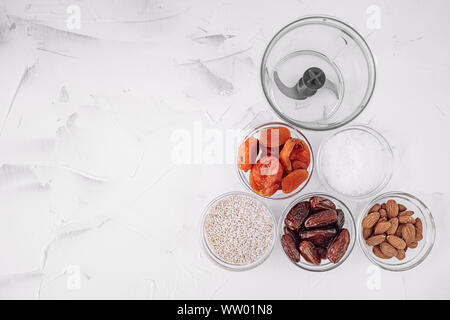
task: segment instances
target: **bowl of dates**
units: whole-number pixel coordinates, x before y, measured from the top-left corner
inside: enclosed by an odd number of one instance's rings
[[[310,193],[296,199],[287,207],[282,216],[279,223],[280,239],[281,245],[286,256],[290,261],[299,267],[311,271],[327,271],[335,268],[343,263],[347,258],[351,252],[354,246],[356,233],[354,221],[349,209],[342,201],[328,194],[316,193]]]

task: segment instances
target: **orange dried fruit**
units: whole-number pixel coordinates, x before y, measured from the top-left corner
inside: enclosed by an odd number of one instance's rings
[[[261,155],[264,156],[272,156],[279,157],[280,152],[282,148],[281,146],[279,147],[267,147],[262,145],[260,146],[261,150]]]
[[[279,161],[276,157],[269,156],[265,156],[258,160],[256,164],[252,168],[250,173],[249,182],[252,189],[257,193],[264,196],[269,197],[273,195],[280,187],[281,182],[283,173],[283,169]]]
[[[274,148],[282,146],[289,139],[291,135],[290,131],[288,128],[280,126],[281,127],[277,127],[265,129],[261,130],[260,135],[260,139],[261,145],[266,146],[264,147]]]
[[[253,137],[250,137],[241,144],[238,151],[238,165],[240,169],[246,172],[251,169],[256,162],[259,150],[259,140]]]
[[[287,173],[291,172],[298,169],[307,169],[310,163],[311,156],[310,151],[305,141],[295,138],[289,138],[286,142],[283,148],[280,153],[280,161]]]
[[[308,178],[309,174],[307,170],[303,169],[297,169],[288,174],[287,176],[283,178],[281,182],[282,190],[285,193],[290,193],[296,189]]]

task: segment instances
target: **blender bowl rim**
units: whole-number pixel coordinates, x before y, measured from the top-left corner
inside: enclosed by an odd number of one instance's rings
[[[359,116],[369,103],[373,95],[376,84],[376,60],[370,47],[365,39],[360,32],[349,23],[345,22],[334,16],[319,14],[309,15],[303,16],[291,22],[278,30],[269,42],[264,51],[260,67],[260,78],[262,90],[267,101],[274,112],[283,120],[297,128],[314,131],[326,131],[336,129],[346,125]],[[297,23],[304,21],[311,20],[311,24],[317,20],[325,20],[323,19],[329,20],[342,25],[352,31],[356,37],[349,34],[346,30],[339,29],[348,35],[357,42],[364,55],[367,67],[369,71],[368,82],[365,94],[359,105],[351,115],[351,116],[344,120],[331,125],[329,124],[325,126],[304,125],[283,114],[276,106],[276,105],[269,96],[264,83],[264,67],[266,64],[268,55],[276,43],[279,39],[281,34]],[[373,77],[369,76],[372,70]],[[356,40],[361,40],[361,45]]]

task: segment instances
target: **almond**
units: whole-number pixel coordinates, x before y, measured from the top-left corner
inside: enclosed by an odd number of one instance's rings
[[[399,212],[406,211],[407,210],[406,206],[402,205],[403,204],[398,204],[399,210]]]
[[[410,242],[412,243],[408,244],[408,247],[413,249],[417,247],[418,246],[418,242],[414,241],[415,242]]]
[[[421,234],[423,231],[423,224],[421,219],[420,218],[416,218],[415,220],[415,224],[416,228],[420,231]]]
[[[391,223],[387,221],[381,221],[377,223],[374,230],[374,234],[377,235],[385,233],[391,226]]]
[[[378,221],[380,217],[380,216],[379,212],[375,212],[368,214],[362,221],[362,227],[365,228],[372,228]]]
[[[363,228],[363,237],[365,240],[369,238],[372,234],[372,228]]]
[[[406,242],[402,239],[396,236],[390,235],[386,238],[388,242],[388,243],[392,245],[394,248],[399,249],[404,249],[406,246]]]
[[[386,211],[389,218],[393,218],[398,216],[399,208],[397,202],[393,200],[388,200],[386,203]]]
[[[416,227],[416,235],[414,241],[417,242],[422,240],[423,238],[423,234],[418,232]]]
[[[374,246],[372,250],[375,256],[376,256],[382,259],[389,259],[389,257],[385,256],[381,251],[380,247],[378,246]]]
[[[398,225],[398,227],[394,235],[400,237],[402,237],[402,231],[403,225]]]
[[[400,213],[399,211],[399,216],[403,216],[407,215],[405,216],[410,216],[414,215],[414,212],[412,211],[401,211]]]
[[[423,226],[422,222],[420,218],[416,218],[415,223],[415,232],[416,230],[415,241],[417,242],[423,239]]]
[[[381,208],[385,210],[386,208],[386,203],[383,203],[381,206]]]
[[[378,245],[384,241],[386,237],[384,236],[386,235],[376,235],[371,237],[366,240],[366,244],[370,246],[374,246]]]
[[[376,212],[377,212],[381,209],[381,205],[379,204],[375,204],[369,211],[369,213]]]
[[[398,219],[399,223],[403,224],[408,223],[414,224],[415,223],[415,219],[410,216],[406,215],[402,216],[398,216],[400,217]]]
[[[402,236],[408,246],[411,243],[415,240],[415,228],[413,224],[407,223],[408,224],[404,224],[402,230]]]
[[[398,260],[402,260],[404,259],[406,255],[405,254],[405,250],[401,249],[399,249],[397,253],[396,257]]]
[[[387,217],[387,213],[385,209],[380,209],[379,211],[381,219],[382,218],[383,218]]]
[[[392,224],[391,225],[390,227],[386,232],[388,235],[392,235],[396,233],[399,223],[398,218],[393,218],[388,221]]]
[[[390,258],[397,255],[397,249],[393,247],[393,246],[386,242],[382,242],[380,245],[380,249],[383,254],[384,255]]]

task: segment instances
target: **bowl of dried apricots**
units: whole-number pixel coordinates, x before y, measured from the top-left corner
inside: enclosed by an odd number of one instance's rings
[[[279,122],[271,122],[259,126],[251,130],[242,140],[239,146],[237,157],[237,171],[240,179],[247,189],[261,197],[273,199],[285,199],[293,196],[299,193],[308,183],[314,170],[314,158],[311,146],[306,137],[298,130],[287,124]]]

